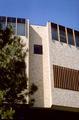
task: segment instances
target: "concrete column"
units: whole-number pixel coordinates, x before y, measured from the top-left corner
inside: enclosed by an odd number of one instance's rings
[[[60,41],[60,34],[59,29],[59,25],[57,25],[57,29],[58,35],[58,41]]]
[[[75,34],[73,29],[73,35],[74,45],[76,46]]]
[[[67,45],[68,43],[68,37],[67,28],[65,28],[66,37]]]
[[[27,20],[25,18],[25,35],[27,38]]]
[[[7,25],[7,16],[6,18],[6,27]]]
[[[17,35],[17,17],[16,20],[16,31],[15,35]]]

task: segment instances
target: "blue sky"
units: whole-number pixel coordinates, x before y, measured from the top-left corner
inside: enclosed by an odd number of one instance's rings
[[[51,21],[68,27],[74,28],[79,30],[79,0],[0,0],[0,16],[8,16],[21,17],[30,19],[30,21],[32,24],[45,25],[47,21]]]

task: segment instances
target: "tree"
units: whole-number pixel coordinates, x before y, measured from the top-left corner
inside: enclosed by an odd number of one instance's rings
[[[4,105],[3,104],[5,93],[5,91],[0,90],[0,119],[13,119],[13,116],[15,112],[15,110],[11,109],[13,108],[9,106],[7,107]]]
[[[30,87],[29,92],[27,89],[27,77],[25,71],[26,65],[24,59],[26,55],[26,52],[28,51],[22,51],[23,46],[20,42],[20,37],[16,37],[13,33],[13,30],[11,26],[9,26],[4,29],[1,26],[0,29],[0,91],[5,91],[5,96],[4,94],[5,100],[4,98],[4,103],[9,103],[7,104],[12,105],[16,103],[27,103],[27,99],[25,99],[24,95],[25,94],[26,96],[34,93],[37,89],[36,85],[32,84]],[[24,92],[26,89],[26,93],[25,91],[24,94],[21,94],[23,90]],[[29,100],[29,103],[31,103],[34,101],[32,99],[31,102]]]

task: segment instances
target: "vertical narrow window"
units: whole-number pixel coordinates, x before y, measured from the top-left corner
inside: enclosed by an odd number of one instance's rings
[[[0,24],[3,29],[6,27],[6,17],[2,16],[0,18]]]
[[[52,35],[52,39],[54,40],[58,40],[58,33],[57,28],[57,24],[51,23]]]
[[[19,18],[17,20],[17,35],[20,35],[25,36],[25,19]]]
[[[16,33],[16,18],[10,17],[8,17],[7,20],[7,25],[10,26],[11,25],[15,35]]]
[[[42,54],[43,53],[42,49],[42,45],[34,45],[34,54]]]
[[[61,26],[59,26],[60,39],[61,42],[67,43],[66,38],[65,27]]]
[[[68,44],[73,45],[74,45],[74,42],[73,33],[72,29],[67,28],[68,38]]]
[[[75,38],[76,46],[79,47],[79,32],[77,31],[75,31]]]

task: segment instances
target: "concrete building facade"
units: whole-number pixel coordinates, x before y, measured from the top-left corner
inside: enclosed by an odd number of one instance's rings
[[[15,18],[5,17],[5,23],[2,16],[2,19],[0,16],[0,22],[6,24],[7,26],[9,22],[12,23],[16,35],[20,35],[23,41],[26,45],[25,46],[26,49],[28,49],[26,60],[25,59],[27,66],[26,71],[29,82],[29,86],[32,82],[33,83],[36,85],[37,85],[38,89],[34,95],[33,96],[34,100],[35,98],[35,102],[34,106],[37,107],[47,107],[49,108],[53,106],[56,106],[61,107],[59,106],[66,107],[79,108],[79,31],[64,27],[64,26],[53,23],[48,22],[45,26],[31,25],[28,20],[23,19],[19,18]]]

